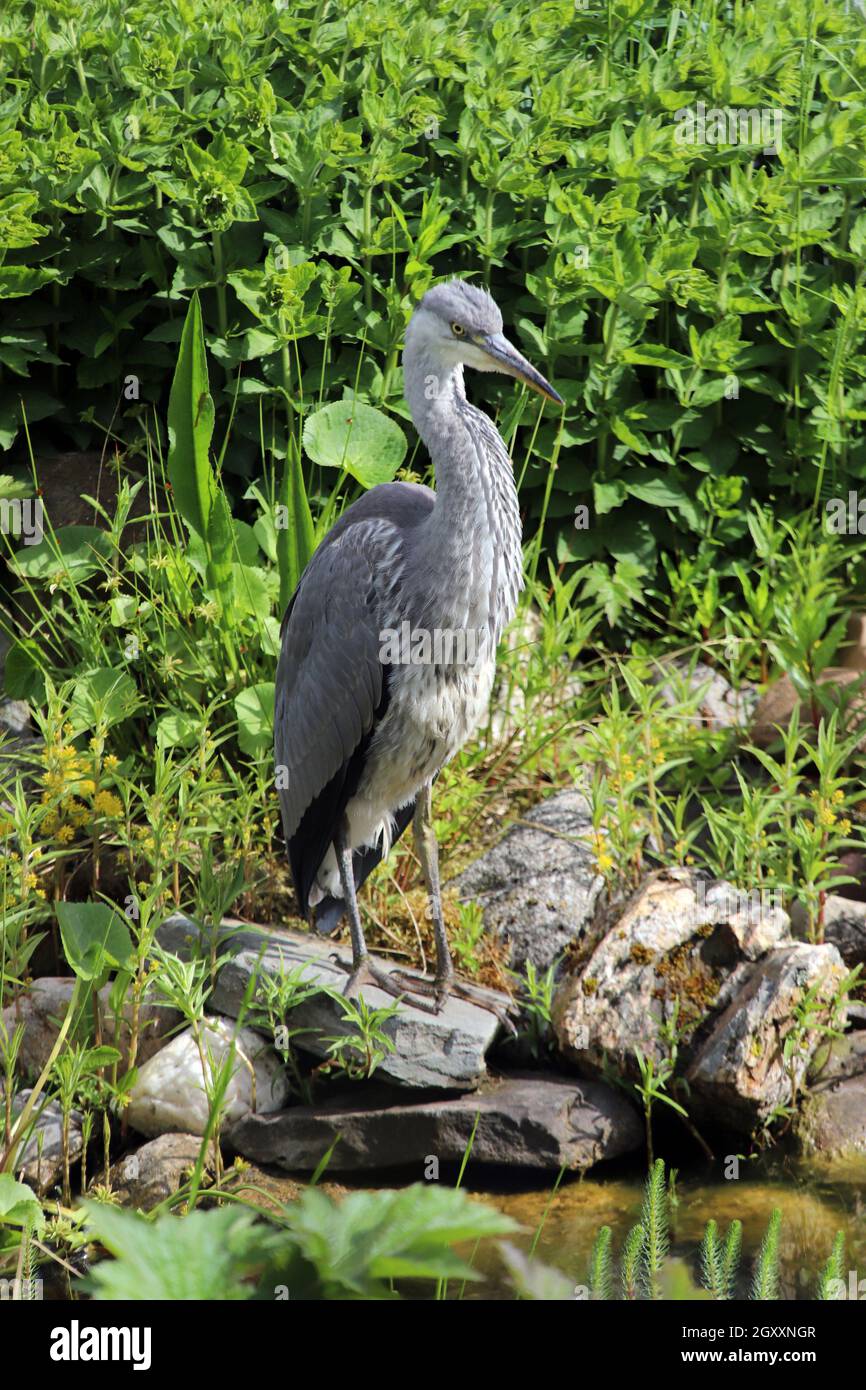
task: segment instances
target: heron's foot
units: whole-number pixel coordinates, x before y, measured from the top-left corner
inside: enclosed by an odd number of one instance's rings
[[[369,956],[364,956],[357,962],[345,962],[335,955],[330,958],[350,975],[343,992],[345,998],[355,997],[364,986],[377,988],[397,999],[402,1001],[411,990],[402,985],[390,972],[383,971],[373,963]],[[431,1013],[439,1012],[434,1006],[411,1000],[406,1000],[415,1007]]]
[[[402,973],[398,970],[392,973],[394,979],[401,980],[406,991],[431,997],[434,1001],[433,1012],[440,1013],[450,995],[463,999],[494,1014],[510,1036],[517,1037],[517,1030],[510,1014],[517,1011],[517,1006],[510,1002],[504,1004],[494,997],[492,992],[457,979],[452,971],[437,975],[432,979]]]

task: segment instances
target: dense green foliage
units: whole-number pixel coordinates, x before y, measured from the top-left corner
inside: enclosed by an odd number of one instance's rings
[[[256,473],[262,444],[281,457],[311,409],[349,394],[405,417],[398,358],[407,314],[434,277],[456,270],[488,279],[514,336],[567,399],[562,420],[487,379],[472,390],[505,404],[500,422],[513,444],[528,514],[548,519],[559,558],[615,563],[615,619],[650,592],[693,588],[691,604],[730,567],[753,498],[785,514],[847,492],[866,472],[863,431],[866,300],[862,269],[866,40],[859,12],[837,0],[667,3],[624,0],[587,7],[568,1],[451,4],[191,1],[168,7],[121,6],[114,0],[9,1],[0,24],[4,84],[0,107],[0,296],[7,298],[1,340],[0,442],[8,449],[26,420],[52,443],[140,443],[157,426],[147,404],[165,398],[191,290],[201,290],[209,350],[221,367],[214,388],[218,439],[237,400],[227,470]],[[689,142],[677,112],[705,108],[764,113],[782,141],[768,154],[765,130],[728,131],[735,143]],[[314,501],[329,490],[309,461],[306,483]],[[577,505],[590,508],[587,529],[572,525]]]

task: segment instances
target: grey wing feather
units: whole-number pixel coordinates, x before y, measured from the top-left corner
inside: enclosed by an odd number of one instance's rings
[[[286,769],[279,781],[282,814],[287,840],[295,833],[307,808],[349,758],[372,727],[382,695],[383,672],[379,657],[380,639],[374,576],[369,559],[351,535],[344,535],[340,542],[320,548],[304,575],[286,617],[276,680],[275,725],[275,756],[278,770]]]

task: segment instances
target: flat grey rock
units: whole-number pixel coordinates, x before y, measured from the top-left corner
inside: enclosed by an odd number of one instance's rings
[[[33,1126],[30,1138],[18,1154],[14,1173],[41,1194],[59,1182],[63,1171],[62,1112],[59,1102],[51,1100],[45,1105],[41,1096],[34,1110],[39,1116]],[[68,1143],[70,1163],[75,1163],[83,1153],[82,1117],[78,1111],[72,1111],[69,1122]],[[28,1088],[17,1092],[12,1099],[12,1115],[14,1123],[33,1092]]]
[[[477,900],[483,909],[485,928],[508,943],[511,967],[518,969],[528,960],[539,970],[545,971],[591,924],[603,885],[591,848],[592,824],[588,800],[579,789],[568,789],[549,796],[507,832],[503,839],[450,883],[462,901]]]
[[[400,1014],[384,1024],[384,1031],[393,1039],[396,1049],[377,1066],[376,1077],[407,1087],[461,1090],[473,1090],[486,1075],[485,1054],[501,1028],[495,1013],[451,995],[439,1015],[414,1007],[408,994],[400,1004]],[[234,951],[232,958],[221,968],[209,1006],[220,1013],[236,1018],[241,1010],[253,972],[273,974],[300,969],[305,980],[323,985],[341,996],[348,976],[331,958],[336,949],[340,957],[347,957],[347,947],[337,948],[327,939],[286,930],[243,930],[224,938],[220,951]],[[304,1029],[296,1044],[305,1051],[321,1059],[327,1056],[327,1038],[347,1032],[340,1001],[322,992],[296,1006],[285,1021],[290,1029]],[[197,930],[186,918],[172,918],[160,930],[160,940],[175,952],[184,944],[182,938]],[[362,993],[369,1006],[376,1008],[393,1005],[394,998],[380,989],[364,986]],[[383,970],[394,969],[394,962],[374,956],[375,963]],[[487,995],[501,1006],[508,1002],[506,996],[487,990]]]
[[[442,1162],[462,1160],[478,1116],[470,1161],[556,1171],[564,1164],[571,1170],[583,1169],[640,1147],[644,1135],[636,1112],[622,1094],[605,1084],[529,1072],[489,1082],[477,1094],[410,1104],[385,1105],[374,1096],[367,1103],[351,1098],[315,1107],[296,1106],[270,1116],[250,1116],[235,1125],[228,1136],[229,1146],[254,1162],[274,1165],[288,1172],[314,1169],[335,1139],[339,1139],[328,1164],[328,1172],[359,1172],[417,1164],[423,1169],[432,1157]]]

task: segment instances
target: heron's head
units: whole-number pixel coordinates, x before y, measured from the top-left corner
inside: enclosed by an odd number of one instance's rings
[[[460,363],[481,371],[497,371],[515,377],[546,398],[562,405],[561,397],[504,336],[502,315],[491,296],[483,288],[462,280],[454,279],[431,288],[423,297],[413,315],[406,333],[406,350],[422,352],[426,358],[442,360],[448,367]]]

